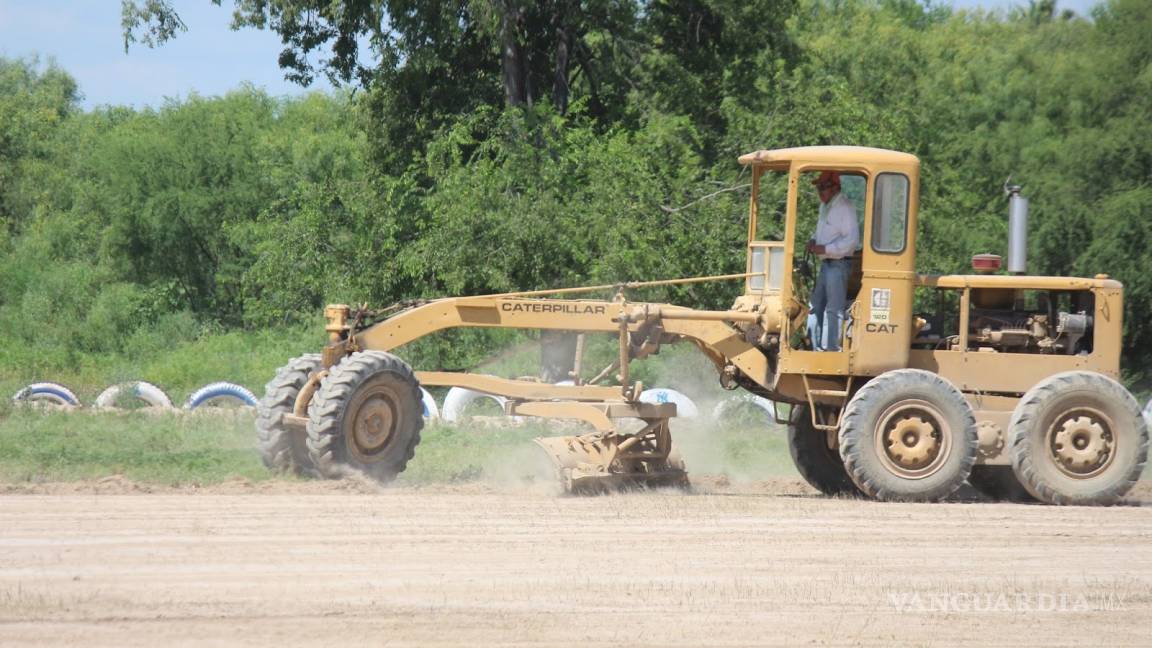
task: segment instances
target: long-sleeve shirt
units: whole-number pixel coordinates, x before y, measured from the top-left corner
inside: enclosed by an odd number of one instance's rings
[[[842,193],[838,193],[831,201],[821,206],[820,213],[814,237],[814,242],[825,247],[825,253],[819,256],[824,259],[839,259],[852,255],[860,244],[860,232],[854,204]]]

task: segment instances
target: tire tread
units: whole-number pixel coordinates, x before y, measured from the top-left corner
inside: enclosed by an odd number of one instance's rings
[[[422,395],[418,381],[409,365],[395,355],[379,351],[363,351],[348,356],[332,369],[317,391],[309,411],[307,445],[313,465],[320,475],[327,478],[340,478],[346,476],[349,465],[384,483],[389,482],[406,469],[408,462],[415,456],[415,448],[420,442],[424,421],[421,415],[423,407]],[[391,373],[400,377],[411,386],[411,397],[416,409],[412,418],[414,430],[402,451],[373,464],[360,464],[349,456],[342,446],[341,421],[344,406],[363,382],[380,373]]]
[[[1042,502],[1059,505],[1109,505],[1115,503],[1134,486],[1142,474],[1147,461],[1149,442],[1148,430],[1137,402],[1125,388],[1114,380],[1102,374],[1088,371],[1070,371],[1054,375],[1039,383],[1027,392],[1017,405],[1009,426],[1010,443],[1014,472],[1026,490]],[[1037,454],[1032,447],[1030,431],[1042,416],[1045,403],[1062,392],[1079,388],[1100,393],[1116,398],[1136,423],[1139,437],[1137,460],[1126,475],[1109,486],[1089,495],[1072,495],[1062,492],[1042,477],[1036,466]]]
[[[832,496],[850,496],[859,497],[862,493],[849,476],[841,458],[829,449],[826,457],[821,454],[823,439],[818,438],[825,433],[813,427],[808,405],[795,405],[793,409],[788,429],[788,445],[790,455],[797,470],[806,483],[825,495]]]
[[[840,452],[849,476],[862,492],[881,501],[938,501],[952,494],[964,483],[976,461],[978,448],[975,417],[963,395],[952,383],[932,372],[916,369],[901,369],[884,373],[863,385],[846,406],[840,426]],[[864,435],[856,432],[864,427],[864,422],[875,402],[888,396],[887,391],[899,392],[923,385],[929,385],[950,400],[964,412],[964,442],[952,450],[960,453],[960,462],[953,478],[941,486],[923,493],[902,492],[898,489],[885,485],[878,475],[872,474],[861,459],[861,443],[871,443],[873,431],[868,429]]]
[[[278,370],[276,376],[266,385],[265,394],[257,406],[256,430],[261,459],[266,467],[274,471],[301,475],[306,474],[313,468],[302,439],[293,439],[298,433],[282,425],[281,421],[283,414],[290,414],[293,410],[297,396],[309,378],[321,366],[321,356],[317,354],[307,354],[290,360],[288,364]]]

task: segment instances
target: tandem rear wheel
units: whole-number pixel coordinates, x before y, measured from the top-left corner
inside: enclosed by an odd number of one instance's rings
[[[1037,384],[1017,404],[1008,431],[1014,473],[1026,490],[1037,499],[1050,504],[1091,505],[1108,505],[1116,502],[1135,485],[1145,467],[1149,442],[1148,430],[1137,402],[1123,386],[1105,375],[1084,371],[1074,371],[1054,375]]]

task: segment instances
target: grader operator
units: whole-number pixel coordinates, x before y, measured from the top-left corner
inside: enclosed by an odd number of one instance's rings
[[[864,147],[806,147],[752,152],[739,158],[752,175],[746,271],[735,275],[430,300],[379,311],[336,305],[327,308],[329,342],[320,353],[293,359],[268,385],[256,424],[263,456],[268,467],[335,477],[354,469],[385,482],[397,476],[413,457],[423,424],[419,385],[463,387],[506,398],[506,414],[577,419],[595,428],[586,435],[538,439],[570,492],[627,484],[686,485],[687,473],[673,449],[668,424],[676,405],[639,403],[642,385],[629,381],[629,363],[676,342],[691,342],[714,363],[724,388],[746,390],[792,407],[787,425],[790,450],[801,475],[821,493],[863,495],[881,500],[936,501],[949,496],[966,481],[996,499],[1032,499],[1054,504],[1112,504],[1139,479],[1148,451],[1148,432],[1135,399],[1118,383],[1123,286],[1105,275],[1088,278],[1023,276],[1023,225],[1014,220],[1008,274],[997,273],[999,257],[976,256],[972,275],[922,275],[914,272],[920,161],[911,154]],[[496,327],[611,334],[618,339],[618,358],[593,378],[576,372],[573,386],[562,386],[467,373],[414,371],[391,351],[423,336],[454,327]],[[852,256],[845,316],[836,350],[815,351],[806,327],[812,272],[804,251],[808,237],[800,226],[806,182],[833,171],[862,219],[860,251]],[[625,291],[648,284],[741,280],[745,289],[729,310],[713,311],[669,304],[629,302]],[[760,212],[768,184],[785,194],[782,220]],[[569,299],[565,296],[615,290],[611,300]],[[1012,196],[1013,214],[1023,211],[1017,190]]]

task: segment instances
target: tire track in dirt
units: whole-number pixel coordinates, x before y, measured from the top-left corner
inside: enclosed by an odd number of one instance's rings
[[[1152,622],[1152,507],[1068,508],[979,503],[886,504],[773,493],[795,489],[794,482],[709,486],[700,494],[650,492],[591,498],[561,498],[476,485],[362,492],[364,484],[289,482],[274,486],[235,483],[190,496],[187,491],[125,495],[96,494],[57,484],[55,493],[0,497],[0,644],[21,646],[88,645],[146,646],[221,643],[316,645],[794,645],[807,642],[873,645],[1140,644]]]

